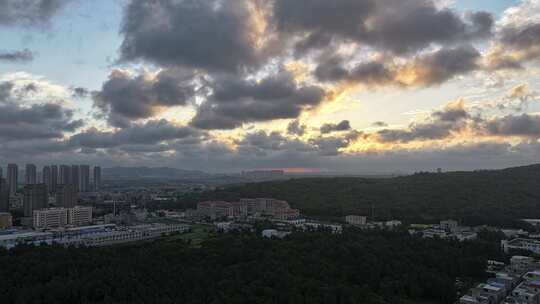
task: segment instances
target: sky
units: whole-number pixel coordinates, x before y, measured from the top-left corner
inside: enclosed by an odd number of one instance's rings
[[[296,172],[389,173],[434,170],[467,170],[499,168],[537,163],[540,159],[540,66],[540,0],[92,0],[0,0],[0,167],[10,163],[46,165],[60,163],[86,163],[104,166],[163,166],[212,172],[235,172],[259,169],[283,169]]]

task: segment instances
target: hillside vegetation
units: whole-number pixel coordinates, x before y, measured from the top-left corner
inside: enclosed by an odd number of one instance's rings
[[[309,178],[238,185],[183,198],[184,206],[203,200],[214,199],[233,201],[245,197],[271,197],[289,201],[292,207],[301,209],[304,214],[312,216],[337,217],[352,214],[374,215],[378,219],[398,218],[407,221],[435,221],[448,218],[458,219],[467,224],[493,224],[508,223],[520,218],[540,218],[540,164],[501,170],[466,172],[434,173],[420,173],[415,175],[385,179],[347,178]]]
[[[0,303],[218,303],[323,303],[410,304],[425,301],[432,303],[454,303],[456,296],[455,277],[468,281],[484,280],[485,259],[500,257],[498,245],[484,242],[459,243],[454,241],[421,239],[404,232],[346,232],[338,236],[325,233],[294,234],[283,240],[267,240],[254,235],[225,235],[202,243],[200,247],[194,248],[180,240],[101,248],[21,247],[8,251],[0,249]]]

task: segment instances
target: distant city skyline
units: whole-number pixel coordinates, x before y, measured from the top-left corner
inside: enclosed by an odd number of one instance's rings
[[[115,0],[36,0],[20,5],[18,0],[0,1],[0,33],[3,39],[0,55],[0,163],[35,164],[39,167],[54,164],[97,164],[103,167],[128,166],[167,167],[216,173],[279,168],[290,172],[338,172],[358,174],[425,171],[440,168],[447,170],[495,169],[534,163],[540,161],[540,51],[540,0],[342,0],[338,1],[244,0],[231,1],[209,0]]]
[[[71,197],[73,193],[97,191],[101,189],[102,179],[100,166],[91,166],[86,164],[78,165],[47,165],[42,167],[40,172],[35,164],[25,164],[24,170],[20,170],[18,164],[11,163],[7,165],[7,175],[5,178],[0,174],[0,199],[5,192],[9,196],[15,195],[23,184],[25,187],[23,192],[27,194],[27,186],[45,187],[46,191],[50,194],[56,194],[59,189],[68,196],[66,197]],[[20,179],[20,172],[24,172],[24,180]],[[32,210],[31,203],[28,210],[29,215]],[[71,187],[66,193],[65,186]],[[92,180],[89,172],[92,167]],[[0,166],[0,172],[3,172],[1,164]],[[31,202],[34,199],[29,196]]]

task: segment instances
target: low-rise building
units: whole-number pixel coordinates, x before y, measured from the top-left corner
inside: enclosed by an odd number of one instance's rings
[[[536,227],[540,227],[540,219],[523,219],[523,221]]]
[[[528,236],[528,232],[522,229],[501,229],[501,232],[508,238],[526,237]]]
[[[515,238],[517,239],[507,240],[502,240],[501,242],[501,246],[504,252],[508,253],[512,250],[516,249],[529,251],[538,254],[540,254],[540,240],[523,238]]]
[[[425,238],[432,238],[436,237],[440,238],[444,238],[448,237],[448,235],[447,231],[440,229],[435,229],[431,228],[422,231],[422,236]]]
[[[267,229],[262,231],[262,237],[267,238],[277,238],[281,239],[292,233],[289,231],[281,231],[274,229]]]
[[[304,230],[328,230],[332,233],[334,234],[338,234],[342,233],[343,229],[342,225],[338,224],[323,223],[315,222],[307,222],[298,226]]]
[[[469,241],[477,239],[477,234],[476,232],[468,231],[464,231],[462,232],[458,232],[451,234],[451,236],[461,242],[465,241]]]
[[[540,268],[540,264],[538,264],[534,258],[526,256],[522,256],[516,255],[517,256],[512,256],[510,260],[510,265],[508,266],[508,270],[513,273],[521,275],[521,274]]]
[[[498,285],[494,285],[483,283],[481,283],[471,290],[472,294],[472,297],[479,299],[489,299],[489,302],[485,303],[500,303],[506,296],[506,290],[504,286]],[[480,303],[484,303],[481,300]]]
[[[10,213],[6,212],[0,212],[0,229],[3,229],[11,227],[13,225],[12,220],[12,216]]]
[[[515,300],[514,304],[515,303],[532,304],[540,304],[540,281],[524,281],[514,289],[511,294],[511,299]],[[509,299],[505,300],[508,302]]]
[[[68,209],[68,223],[69,225],[80,226],[87,225],[91,223],[92,221],[92,207],[88,206],[76,206]]]
[[[463,295],[459,300],[459,304],[473,304],[488,303],[486,302],[480,302],[480,299],[477,298],[470,295]]]
[[[126,227],[110,224],[108,225],[99,225],[51,230],[44,232],[33,232],[25,231],[4,235],[0,235],[0,246],[8,249],[16,246],[20,244],[36,245],[47,244],[59,244],[65,246],[104,246],[155,239],[175,233],[182,233],[191,230],[190,225],[178,224],[150,224]]]
[[[211,219],[215,219],[223,217],[230,217],[234,216],[234,208],[232,204],[228,202],[222,201],[207,201],[205,202],[201,202],[197,204],[197,210],[200,215],[210,217]]]
[[[367,222],[367,218],[366,216],[352,215],[348,215],[345,217],[345,221],[347,224],[356,225],[365,225]]]
[[[533,270],[535,271],[530,271],[524,274],[522,278],[526,281],[540,281],[540,270]]]
[[[385,227],[392,229],[394,228],[402,225],[402,222],[398,220],[389,220],[391,221],[386,221],[385,223]]]
[[[33,227],[36,229],[46,229],[50,228],[63,227],[68,224],[68,210],[65,208],[46,208],[48,209],[33,210]]]
[[[440,229],[445,230],[451,232],[455,231],[459,226],[458,222],[454,220],[443,220],[445,221],[440,221]]]

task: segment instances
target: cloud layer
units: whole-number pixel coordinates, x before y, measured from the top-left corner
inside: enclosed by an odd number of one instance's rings
[[[118,54],[98,88],[75,83],[56,87],[42,78],[13,73],[0,79],[0,161],[22,158],[40,160],[59,159],[76,162],[81,159],[108,164],[138,164],[169,165],[211,170],[301,167],[359,171],[363,168],[421,168],[443,162],[455,165],[501,166],[539,158],[540,119],[537,112],[538,89],[533,81],[518,78],[524,74],[536,75],[540,53],[540,18],[528,18],[539,5],[536,0],[527,0],[495,21],[495,15],[482,11],[461,11],[434,0],[155,0],[149,1],[127,0],[123,7]],[[35,31],[48,27],[70,0],[0,0],[0,27]],[[424,94],[422,113],[409,120],[385,117],[356,117],[355,107],[375,109],[369,97],[379,93],[398,99],[415,89]],[[32,50],[15,48],[0,51],[1,63],[28,63],[40,60]],[[440,107],[449,90],[472,92],[480,97],[460,98]],[[495,87],[483,90],[479,83],[491,77],[501,79]],[[382,104],[379,111],[387,111]]]

